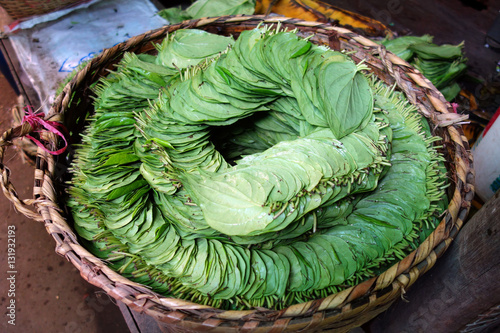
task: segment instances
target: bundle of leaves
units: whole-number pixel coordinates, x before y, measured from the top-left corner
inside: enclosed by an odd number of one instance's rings
[[[103,78],[96,87],[95,113],[90,119],[74,158],[68,204],[72,211],[76,230],[89,250],[108,262],[117,272],[162,294],[224,309],[263,307],[278,309],[300,302],[323,297],[376,275],[415,248],[434,228],[446,204],[444,192],[446,172],[427,123],[405,97],[370,74],[366,65],[354,63],[346,54],[316,45],[290,31],[264,27],[242,32],[237,40],[197,30],[178,30],[157,46],[157,56],[126,53],[115,71]]]
[[[448,44],[438,45],[433,43],[433,37],[429,35],[421,36],[404,36],[391,39],[387,39],[381,42],[386,48],[408,62],[421,71],[423,75],[429,79],[434,85],[438,89],[442,92],[445,98],[449,101],[453,100],[459,93],[461,89],[456,80],[464,74],[467,68],[467,59],[464,54],[463,50],[464,44],[452,45]]]
[[[206,17],[210,17],[228,15],[233,15],[244,14],[249,15],[254,14],[256,0],[226,0],[222,1],[212,0],[198,0],[193,2],[190,6],[183,10],[181,6],[166,8],[159,11],[158,15],[166,19],[172,24],[178,23],[184,20],[188,20]]]

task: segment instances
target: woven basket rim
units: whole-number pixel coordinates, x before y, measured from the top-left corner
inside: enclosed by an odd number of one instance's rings
[[[383,311],[435,263],[437,258],[443,254],[462,226],[467,215],[474,192],[473,181],[472,159],[467,141],[460,127],[449,123],[443,123],[443,119],[452,119],[451,106],[434,86],[414,68],[404,61],[371,40],[343,28],[321,23],[304,21],[298,19],[257,15],[235,15],[185,21],[178,24],[165,26],[134,37],[103,52],[91,61],[64,87],[63,91],[56,99],[46,118],[55,121],[62,121],[66,113],[70,111],[72,94],[79,89],[85,89],[87,80],[95,81],[103,67],[111,60],[129,50],[140,50],[147,43],[152,43],[178,29],[193,28],[221,30],[227,26],[245,29],[264,23],[295,27],[305,34],[314,33],[322,42],[331,47],[351,48],[355,51],[350,55],[357,61],[364,59],[374,72],[384,73],[396,85],[430,122],[436,128],[441,126],[444,141],[453,154],[450,173],[454,189],[450,197],[450,203],[438,227],[416,250],[381,274],[357,285],[322,299],[294,305],[282,310],[259,309],[242,311],[217,309],[182,300],[162,296],[121,276],[107,267],[104,262],[91,254],[80,245],[76,236],[64,217],[62,208],[58,205],[57,195],[52,184],[56,162],[53,156],[39,148],[35,171],[34,202],[20,202],[8,197],[23,214],[27,206],[33,206],[38,213],[28,217],[43,222],[56,242],[56,252],[72,262],[85,280],[107,292],[111,296],[139,312],[144,312],[162,322],[169,323],[182,321],[214,326],[231,326],[243,322],[252,327],[271,323],[288,326],[295,322],[299,323],[297,327],[310,329],[318,325],[318,320],[348,321],[363,315],[373,316]],[[10,133],[10,137],[21,136],[30,132],[30,128],[24,124],[22,129]],[[57,144],[57,138],[51,133],[47,133],[47,141]]]
[[[33,17],[44,14],[72,7],[89,0],[53,0],[49,1],[43,0],[0,0],[0,7],[2,7],[12,19],[17,20],[26,20]]]

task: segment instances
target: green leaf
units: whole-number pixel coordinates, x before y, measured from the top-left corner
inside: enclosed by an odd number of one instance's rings
[[[428,43],[422,43],[418,44],[414,44],[410,46],[410,49],[416,53],[419,58],[430,60],[435,60],[439,59],[446,60],[455,59],[463,56],[462,51],[463,47],[463,43],[457,45],[453,45],[447,44],[439,45]]]
[[[210,17],[228,15],[245,14],[250,15],[254,13],[255,5],[255,0],[227,0],[223,1],[199,0],[193,3],[186,11],[191,17],[196,18]]]
[[[460,85],[457,83],[455,82],[439,90],[443,93],[443,94],[447,101],[451,101],[460,93],[461,89]]]
[[[114,189],[107,197],[107,200],[110,201],[127,194],[131,192],[148,184],[146,180],[140,179],[141,180],[137,180],[132,183],[125,186]]]
[[[294,53],[292,54],[290,58],[292,59],[300,56],[303,55],[310,50],[312,45],[311,43],[307,41],[301,48]]]
[[[120,152],[109,156],[106,160],[104,164],[102,164],[103,167],[110,166],[115,166],[127,164],[138,161],[139,157],[132,152]]]
[[[407,61],[409,61],[412,59],[414,52],[410,49],[411,45],[425,43],[431,43],[433,39],[431,35],[425,35],[421,36],[406,36],[398,37],[393,39],[389,39],[382,41],[382,44],[390,51],[394,53],[398,56]]]
[[[159,50],[157,58],[157,63],[170,68],[186,68],[196,65],[207,58],[212,57],[226,50],[235,40],[231,37],[227,37],[220,35],[212,34],[202,30],[192,29],[179,29],[171,37],[165,38],[158,48]]]
[[[171,24],[176,24],[181,22],[185,20],[189,20],[193,18],[192,16],[191,16],[184,10],[179,6],[180,7],[175,7],[167,8],[160,10],[157,14],[161,17],[165,19]]]
[[[370,87],[367,80],[352,62],[330,62],[325,64],[319,69],[318,78],[318,84],[320,96],[324,107],[325,118],[330,128],[337,139],[339,139],[359,128],[364,127],[372,114],[373,106],[373,99]]]

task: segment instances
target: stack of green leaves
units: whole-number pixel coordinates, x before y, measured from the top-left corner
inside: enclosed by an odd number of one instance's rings
[[[416,247],[434,228],[446,204],[444,192],[446,173],[426,122],[404,96],[369,74],[367,67],[353,62],[346,54],[313,44],[291,32],[266,27],[242,32],[237,40],[196,30],[179,30],[158,45],[158,56],[125,54],[116,71],[101,80],[96,89],[95,113],[90,119],[74,158],[68,204],[72,211],[76,230],[89,250],[106,261],[118,272],[163,294],[225,309],[237,309],[257,307],[281,308],[300,302],[323,297],[375,275]]]
[[[467,70],[466,59],[463,52],[463,42],[457,45],[451,45],[447,44],[439,45],[432,43],[433,37],[428,35],[418,36],[404,36],[392,39],[387,39],[381,42],[386,48],[408,62],[419,70],[433,83],[436,88],[440,90],[448,101],[452,100],[457,96],[461,89],[459,85],[456,81]]]
[[[163,9],[158,12],[159,15],[167,20],[172,24],[178,23],[184,20],[188,20],[206,17],[243,14],[250,15],[254,14],[256,0],[226,0],[222,1],[206,0],[196,0],[189,7],[184,10],[181,6]]]
[[[384,39],[381,43],[389,50],[408,62],[423,73],[445,97],[450,102],[457,96],[461,89],[457,81],[460,76],[464,74],[467,68],[466,64],[467,60],[463,52],[463,42],[457,45],[448,45],[450,44],[438,45],[433,43],[433,37],[429,35],[421,36],[404,36],[391,39]],[[197,0],[184,10],[180,7],[175,7],[164,9],[158,12],[159,15],[166,19],[172,24],[187,20],[205,17],[212,17],[226,15],[246,14],[249,15],[254,13],[255,5],[255,0],[227,0],[223,1],[203,0]]]

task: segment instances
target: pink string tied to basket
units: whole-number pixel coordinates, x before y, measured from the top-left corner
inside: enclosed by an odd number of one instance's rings
[[[63,153],[66,149],[68,145],[65,135],[61,132],[66,132],[66,130],[62,124],[57,122],[44,120],[45,115],[43,112],[37,113],[34,112],[31,106],[25,106],[25,112],[26,114],[23,118],[22,123],[26,122],[32,127],[34,132],[41,132],[42,127],[43,128],[57,135],[63,139],[65,144],[63,147],[55,151],[50,150],[45,147],[39,140],[30,135],[25,136],[30,139],[39,147],[50,154],[54,155],[58,155]]]

